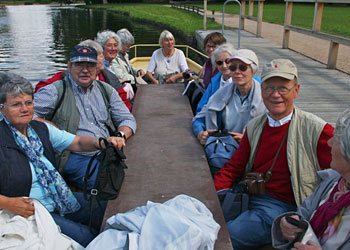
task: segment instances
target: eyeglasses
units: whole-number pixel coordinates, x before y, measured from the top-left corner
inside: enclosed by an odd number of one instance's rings
[[[7,106],[13,109],[19,109],[23,107],[24,104],[27,108],[29,108],[33,107],[34,103],[32,100],[28,100],[28,101],[23,102],[25,103],[19,102],[12,103],[6,104],[7,103],[1,104],[0,103],[0,108],[5,108],[3,107]]]
[[[220,61],[216,61],[216,64],[219,66],[223,65],[224,61],[226,64],[226,60],[223,61],[219,60]]]
[[[248,69],[248,65],[242,64],[230,64],[229,67],[230,71],[234,72],[235,71],[238,69],[242,72],[244,72]]]
[[[262,86],[262,88],[263,92],[269,95],[270,95],[275,92],[276,89],[280,95],[286,95],[293,89],[297,86],[296,83],[293,87],[289,88],[282,86],[275,87],[273,86]]]
[[[87,70],[91,71],[95,69],[96,69],[96,63],[90,62],[76,62],[78,63],[73,63],[74,67],[78,70],[80,71],[84,69],[85,68],[87,68]]]

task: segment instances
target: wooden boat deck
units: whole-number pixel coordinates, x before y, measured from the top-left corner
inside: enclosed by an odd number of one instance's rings
[[[283,49],[276,44],[254,35],[245,31],[241,31],[241,36],[240,47],[253,50],[258,56],[260,66],[258,74],[261,75],[262,65],[274,59],[283,58],[289,59],[295,63],[298,69],[299,79],[301,86],[299,96],[296,100],[296,106],[304,110],[317,115],[326,121],[333,125],[343,110],[350,107],[350,75],[337,70],[333,70],[327,69],[325,64],[316,61],[289,49]],[[237,30],[225,30],[224,34],[227,41],[237,47],[237,38],[238,34]],[[204,39],[206,35],[215,31],[212,30],[208,31],[197,31],[195,36]],[[220,32],[222,30],[214,30]]]
[[[125,150],[127,168],[126,175],[119,196],[116,200],[109,201],[104,218],[105,220],[118,212],[125,212],[133,208],[145,205],[148,200],[155,202],[164,202],[180,194],[186,194],[203,202],[213,214],[214,218],[221,226],[215,248],[221,250],[232,249],[231,243],[221,210],[207,162],[202,148],[193,134],[191,122],[193,116],[187,96],[182,96],[183,84],[169,84],[167,85],[141,85],[138,89],[133,109],[133,113],[137,121],[138,125],[136,134],[128,140]]]

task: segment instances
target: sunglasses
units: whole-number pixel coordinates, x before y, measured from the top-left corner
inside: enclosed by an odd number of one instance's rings
[[[227,63],[225,59],[225,61],[223,61],[219,60],[221,61],[216,61],[216,64],[219,66],[223,65],[224,62]]]
[[[238,69],[242,72],[246,71],[248,69],[248,65],[242,64],[230,64],[229,67],[230,71],[234,71],[233,72],[237,70]]]

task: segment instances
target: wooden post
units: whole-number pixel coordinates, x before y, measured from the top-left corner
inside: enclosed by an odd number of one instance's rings
[[[324,3],[320,3],[316,2],[315,5],[314,15],[313,24],[312,30],[318,32],[322,31],[321,30],[322,17],[323,13]]]
[[[203,30],[206,30],[207,22],[207,0],[204,0],[204,6],[203,21]]]
[[[258,9],[257,26],[257,31],[256,36],[259,37],[263,37],[261,36],[262,30],[262,25],[263,9],[264,1],[259,0],[258,5]]]
[[[288,2],[287,0],[286,5],[285,15],[284,32],[283,37],[282,48],[288,48],[289,46],[290,30],[286,30],[286,26],[289,25],[291,25],[292,12],[293,2]]]
[[[328,59],[327,68],[330,69],[334,69],[336,68],[337,54],[338,56],[339,43],[338,43],[331,41],[330,44]]]
[[[241,29],[244,30],[245,19],[246,5],[246,0],[242,0],[241,3],[242,16],[241,19]]]
[[[248,16],[251,17],[253,17],[254,4],[254,0],[249,0],[249,12]]]

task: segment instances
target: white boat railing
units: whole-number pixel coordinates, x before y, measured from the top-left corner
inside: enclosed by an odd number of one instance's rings
[[[201,52],[187,45],[175,45],[175,48],[185,48],[185,54],[186,58],[189,58],[189,51],[192,51],[199,55],[205,57],[203,58],[208,58],[208,56]],[[159,44],[135,44],[130,47],[130,49],[134,49],[134,57],[136,57],[138,56],[137,51],[138,48],[141,47],[159,47]]]

